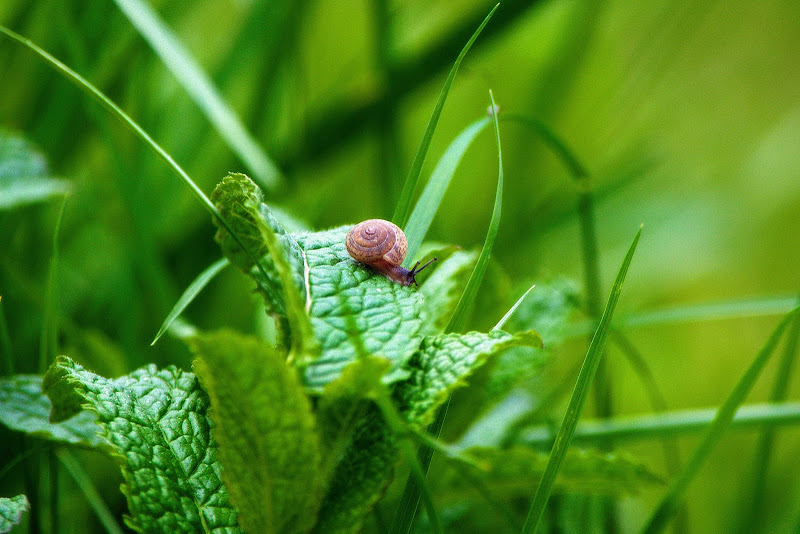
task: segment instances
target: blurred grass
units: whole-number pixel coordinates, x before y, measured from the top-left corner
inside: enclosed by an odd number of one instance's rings
[[[800,292],[800,90],[796,35],[800,35],[800,6],[787,0],[754,3],[637,1],[505,1],[466,59],[446,103],[422,176],[427,177],[450,142],[486,108],[486,90],[493,89],[503,114],[518,114],[541,122],[568,145],[593,178],[602,292],[609,288],[633,228],[644,222],[648,230],[630,270],[618,317],[709,302],[764,300]],[[494,3],[465,0],[449,2],[376,2],[375,6],[335,2],[227,2],[162,0],[150,3],[193,56],[286,177],[286,186],[269,198],[316,228],[390,216],[431,109],[452,60]],[[55,176],[71,181],[72,194],[61,227],[58,285],[59,347],[103,374],[119,374],[150,362],[188,367],[189,357],[182,345],[168,338],[149,348],[151,337],[195,275],[219,257],[209,217],[166,167],[118,124],[30,54],[6,40],[0,42],[0,128],[19,131],[38,146]],[[33,40],[93,82],[139,122],[208,192],[228,171],[245,170],[178,83],[112,3],[3,1],[0,5],[0,23]],[[527,287],[563,275],[579,281],[583,278],[576,207],[578,190],[567,169],[536,134],[508,120],[503,127],[504,187],[503,215],[489,272],[501,288],[507,275],[514,290],[480,297],[469,324],[489,328]],[[710,322],[699,317],[681,325],[656,321],[631,331],[629,338],[646,360],[671,409],[717,405],[773,328],[771,317],[739,317]],[[34,372],[47,296],[47,272],[59,204],[53,201],[0,211],[0,293],[16,372]],[[496,178],[495,143],[484,135],[467,152],[428,232],[429,239],[476,249],[484,240]],[[756,434],[726,437],[687,494],[691,531],[726,532],[737,526],[725,511],[752,497],[746,492],[720,495],[719,488],[753,476],[741,463],[741,450],[756,451]],[[200,329],[225,325],[252,332],[264,322],[246,280],[228,269],[215,278],[184,313]],[[765,481],[764,531],[786,530],[798,520],[797,431],[777,432]],[[649,412],[646,394],[631,367],[612,350],[607,356],[617,414]],[[639,529],[661,494],[644,494],[640,505],[623,504],[622,531]],[[586,349],[583,339],[559,347],[558,355],[571,364]],[[631,449],[661,463],[660,442]],[[757,383],[750,401],[769,399],[770,383]],[[118,491],[111,474],[98,482],[100,494]],[[12,443],[0,433],[0,457],[8,457]],[[695,438],[680,438],[684,458]],[[7,490],[20,481],[9,475],[0,485]],[[796,379],[788,388],[788,399],[798,398]]]

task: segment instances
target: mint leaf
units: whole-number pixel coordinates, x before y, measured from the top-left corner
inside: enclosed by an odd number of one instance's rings
[[[217,447],[211,435],[211,421],[207,418],[208,400],[194,375],[171,366],[160,370],[151,364],[118,379],[107,379],[89,372],[68,358],[59,356],[44,377],[45,391],[58,411],[60,402],[71,398],[67,391],[83,399],[84,404],[97,415],[102,437],[110,446],[121,463],[124,482],[122,489],[127,498],[130,514],[125,520],[132,529],[143,532],[215,532],[238,533],[235,510],[228,501],[228,494],[220,478]]]
[[[7,131],[0,129],[0,210],[12,209],[18,206],[44,201],[54,196],[67,194],[69,188],[69,182],[51,178],[47,166],[45,158],[25,138]]]
[[[11,498],[0,498],[0,534],[4,534],[11,531],[12,528],[20,523],[23,513],[29,511],[29,504],[26,495],[19,495]]]
[[[355,262],[346,251],[344,241],[349,227],[342,227],[322,232],[287,234],[277,222],[265,204],[257,187],[245,175],[229,175],[220,183],[212,196],[216,206],[240,236],[253,256],[260,259],[267,273],[265,277],[227,232],[220,230],[216,236],[227,257],[256,281],[266,300],[268,311],[287,321],[294,306],[287,306],[282,294],[299,297],[321,351],[319,358],[309,362],[305,370],[304,381],[306,386],[318,390],[337,378],[345,367],[357,359],[359,353],[351,339],[360,339],[366,352],[389,359],[393,366],[384,379],[388,383],[406,378],[404,366],[422,340],[421,330],[426,318],[423,308],[424,296],[414,288],[404,287]],[[274,233],[290,268],[293,288],[285,290],[268,246],[270,232]]]
[[[488,358],[510,347],[517,346],[541,347],[541,338],[533,331],[521,332],[513,335],[500,331],[493,331],[487,334],[475,332],[464,334],[444,334],[425,338],[409,364],[412,370],[410,378],[399,385],[394,394],[398,405],[411,425],[424,427],[431,423],[434,417],[436,408],[442,404],[456,388],[465,385],[467,377],[486,362]]]
[[[42,392],[42,375],[17,375],[12,377],[0,378],[0,422],[11,429],[44,439],[89,447],[96,447],[101,443],[95,432],[100,428],[95,424],[96,418],[93,414],[86,412],[80,413],[71,418],[59,423],[51,423],[48,418],[51,410],[50,400]]]
[[[214,424],[213,435],[219,445],[219,454],[223,469],[222,474],[232,502],[239,513],[239,523],[245,532],[307,533],[315,522],[322,495],[321,453],[310,402],[303,389],[295,370],[287,364],[283,355],[258,339],[226,331],[195,336],[188,341],[197,356],[194,367],[211,400],[211,417]]]
[[[321,534],[338,533],[355,533],[360,532],[367,515],[382,497],[391,479],[398,449],[395,437],[383,419],[379,410],[375,404],[370,404],[353,433],[352,440],[343,457],[337,466],[331,483],[319,514],[319,520],[313,532]]]

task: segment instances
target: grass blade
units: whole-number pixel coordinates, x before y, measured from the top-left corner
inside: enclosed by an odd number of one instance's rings
[[[700,409],[676,410],[666,412],[632,416],[618,416],[610,419],[582,421],[576,428],[572,442],[587,445],[596,445],[605,441],[612,440],[616,443],[658,439],[674,438],[705,431],[714,420],[718,411],[715,407]],[[730,429],[743,430],[800,424],[800,401],[779,403],[767,403],[744,405],[739,408],[730,424]],[[520,438],[514,442],[536,447],[548,446],[553,440],[553,428],[546,425],[537,425],[522,432]]]
[[[657,325],[678,324],[695,321],[706,321],[745,318],[785,314],[792,310],[797,304],[797,296],[780,296],[707,303],[693,303],[666,308],[659,310],[647,311],[620,318],[614,322],[614,326],[621,329]],[[595,325],[594,321],[588,320],[574,323],[568,327],[568,332],[564,333],[567,339],[582,336],[591,332]]]
[[[503,119],[511,122],[515,122],[526,127],[539,136],[567,168],[572,176],[576,181],[580,181],[588,177],[588,172],[585,167],[574,154],[564,141],[557,135],[544,123],[536,119],[530,118],[523,116],[514,114],[512,115],[505,115]]]
[[[505,324],[512,315],[521,304],[527,296],[535,287],[535,285],[532,285],[515,303],[492,329],[493,331],[497,330],[501,330]]]
[[[782,334],[789,323],[799,312],[800,308],[796,308],[787,314],[770,336],[766,343],[750,365],[731,393],[721,406],[701,441],[679,475],[675,478],[664,496],[642,531],[646,533],[661,532],[681,502],[683,494],[728,428],[738,408],[748,394],[775,349]]]
[[[273,190],[279,185],[281,174],[277,166],[268,156],[248,131],[234,111],[225,101],[201,67],[166,24],[160,19],[157,13],[148,3],[141,0],[114,0],[118,7],[147,42],[190,97],[198,106],[224,141],[246,166],[260,186],[268,190]]]
[[[604,311],[581,368],[560,429],[554,443],[544,472],[541,478],[531,505],[527,519],[523,529],[523,534],[531,534],[535,532],[543,514],[554,484],[560,466],[565,456],[590,390],[591,383],[600,361],[611,324],[611,320],[620,295],[623,283],[641,234],[641,227],[635,237],[618,272]]]
[[[167,316],[151,344],[152,347],[158,340],[168,329],[173,322],[205,287],[219,272],[230,264],[227,258],[223,257],[208,267],[195,278],[180,297]]]
[[[404,264],[408,267],[413,263],[418,250],[429,228],[431,222],[450,184],[452,178],[463,156],[475,138],[489,123],[489,117],[478,120],[469,125],[455,138],[437,164],[418,201],[404,229],[403,229],[408,241],[408,250]]]
[[[203,205],[225,228],[234,238],[258,268],[264,276],[269,277],[260,260],[254,257],[243,243],[241,239],[198,186],[167,152],[157,143],[128,115],[104,94],[87,80],[31,41],[0,24],[0,34],[3,34],[37,54],[41,58],[50,66],[83,91],[95,99],[113,115],[119,119],[169,166],[190,189]]]
[[[491,218],[485,241],[475,266],[449,322],[445,329],[445,333],[461,331],[466,324],[468,314],[474,302],[487,267],[490,256],[499,227],[501,216],[503,189],[503,166],[499,127],[496,113],[492,113],[498,152],[498,176],[496,194]],[[490,90],[490,97],[493,111],[497,109],[493,96]]]
[[[450,88],[462,61],[473,44],[500,5],[496,4],[472,35],[456,59],[446,79],[435,105],[402,190],[392,218],[393,222],[402,228],[406,225],[413,195],[418,183],[424,161],[440,116]]]
[[[749,509],[745,511],[745,517],[742,525],[741,532],[754,532],[761,519],[760,515],[766,500],[766,494],[767,474],[773,449],[775,438],[774,430],[769,428],[760,436],[753,468],[753,481],[751,485],[753,497]],[[798,315],[792,325],[770,396],[770,402],[777,403],[785,401],[788,395],[791,374],[800,340],[800,315]]]
[[[87,473],[72,453],[65,449],[57,449],[55,455],[67,471],[86,498],[90,506],[107,533],[114,534],[123,534],[124,532],[122,528],[92,482]]]
[[[498,151],[498,178],[496,194],[492,216],[486,238],[481,252],[449,323],[445,329],[445,333],[455,331],[462,328],[466,322],[467,312],[473,303],[487,266],[489,258],[499,226],[501,214],[503,185],[503,168],[499,129],[496,113],[492,113]],[[407,481],[390,530],[391,534],[407,534],[410,530],[420,497],[420,491],[413,477],[409,477]],[[436,419],[428,429],[428,433],[438,438],[442,428],[449,404],[449,399],[437,410]],[[424,445],[419,448],[418,455],[423,473],[427,473],[432,457],[433,451],[431,447]],[[490,90],[491,110],[497,110],[492,93]]]
[[[59,250],[58,241],[66,206],[66,195],[62,202],[56,222],[52,242],[52,255],[48,266],[47,281],[45,291],[45,305],[42,328],[40,337],[39,372],[43,374],[57,353],[58,305],[59,296],[57,287],[59,262]]]

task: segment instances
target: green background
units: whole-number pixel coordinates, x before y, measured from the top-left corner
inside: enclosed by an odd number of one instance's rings
[[[566,142],[589,171],[594,188],[603,292],[607,292],[633,234],[644,223],[644,233],[623,291],[619,314],[685,304],[793,295],[800,281],[800,6],[796,2],[553,1],[504,3],[466,59],[451,90],[423,172],[425,178],[449,143],[465,126],[485,114],[491,88],[502,111],[542,120]],[[154,2],[155,9],[193,55],[283,173],[282,184],[266,198],[315,229],[390,216],[447,70],[468,36],[494,4],[474,1],[168,1]],[[190,356],[182,343],[166,337],[150,348],[150,342],[180,293],[202,269],[220,257],[209,216],[165,165],[105,111],[22,47],[0,39],[0,128],[26,136],[49,161],[52,174],[72,183],[61,232],[58,283],[60,324],[59,349],[101,374],[116,376],[149,362],[190,367]],[[99,87],[144,127],[208,194],[228,171],[248,172],[113,2],[4,0],[0,5],[0,23],[32,39]],[[538,137],[512,122],[501,122],[506,187],[501,224],[484,293],[470,325],[486,330],[529,285],[562,277],[583,280],[574,180]],[[629,331],[673,409],[714,406],[724,399],[777,322],[774,315],[645,327]],[[0,289],[18,372],[36,373],[48,267],[59,204],[57,199],[0,213]],[[730,532],[748,500],[756,434],[749,431],[727,436],[687,493],[692,532]],[[497,174],[496,147],[487,129],[463,160],[427,238],[470,248],[482,245],[489,219]],[[203,329],[227,326],[257,332],[264,320],[246,277],[229,268],[187,309],[186,318]],[[768,474],[763,532],[785,531],[798,526],[800,433],[791,428],[780,432]],[[617,414],[650,412],[643,388],[629,364],[613,349],[607,355]],[[621,500],[621,530],[638,530],[664,490],[657,489]],[[117,508],[123,506],[112,464],[92,455],[94,478]],[[557,351],[558,380],[586,350],[580,338]],[[660,471],[664,467],[659,442],[625,445]],[[765,400],[776,368],[773,362],[749,400]],[[10,496],[19,480],[10,475],[0,481],[1,495]],[[78,497],[64,502],[93,521]],[[679,441],[684,459],[697,441],[688,437]]]

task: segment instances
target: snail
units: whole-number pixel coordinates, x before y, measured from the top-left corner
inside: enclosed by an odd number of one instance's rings
[[[410,271],[401,266],[407,252],[407,240],[401,229],[389,221],[378,219],[370,219],[357,224],[348,232],[345,243],[348,252],[352,258],[383,274],[388,278],[405,286],[418,285],[415,278],[418,273],[438,258],[434,258],[421,267],[419,260]]]

